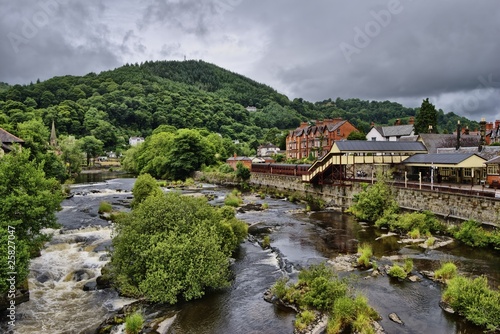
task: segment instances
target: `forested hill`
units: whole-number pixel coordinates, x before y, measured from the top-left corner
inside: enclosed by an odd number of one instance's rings
[[[391,124],[398,118],[405,122],[417,111],[393,102],[364,101],[357,99],[337,99],[313,103],[297,98],[292,101],[272,88],[209,63],[191,60],[187,61],[159,61],[140,64],[128,64],[119,68],[98,74],[92,73],[82,76],[71,76],[55,77],[45,81],[27,85],[0,85],[0,126],[15,134],[17,125],[40,117],[48,128],[54,119],[58,135],[73,135],[78,138],[91,135],[103,141],[106,149],[121,147],[128,142],[128,137],[136,135],[147,136],[160,125],[171,125],[177,128],[204,128],[228,138],[253,144],[264,141],[278,141],[276,134],[283,130],[296,128],[301,121],[337,117],[347,119],[364,131],[368,131],[370,122],[375,121],[378,125]],[[443,124],[442,130],[450,126],[451,131],[459,118],[465,126],[470,123],[467,119],[439,111],[439,124]],[[245,106],[255,106],[259,108],[257,112],[247,112]]]

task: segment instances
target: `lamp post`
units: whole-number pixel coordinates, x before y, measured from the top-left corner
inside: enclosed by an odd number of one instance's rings
[[[434,183],[433,181],[434,173],[434,167],[432,161],[431,163],[431,176],[430,174],[431,182],[431,191],[433,191],[433,187]]]

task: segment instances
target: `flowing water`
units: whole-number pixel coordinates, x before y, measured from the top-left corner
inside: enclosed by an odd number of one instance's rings
[[[355,253],[359,243],[370,242],[381,264],[390,262],[383,257],[411,257],[417,270],[435,270],[444,261],[450,260],[456,263],[461,271],[470,274],[486,274],[493,287],[500,285],[500,259],[494,253],[469,249],[456,243],[437,250],[427,251],[399,244],[397,236],[374,241],[383,232],[353,221],[351,217],[334,212],[300,213],[301,205],[278,199],[247,197],[246,202],[269,203],[269,210],[238,213],[239,218],[269,234],[274,251],[262,249],[256,242],[246,241],[241,245],[232,268],[235,278],[231,288],[208,294],[202,299],[173,306],[158,306],[148,311],[158,317],[162,314],[166,321],[160,326],[163,333],[293,333],[294,313],[264,302],[263,294],[279,277],[286,276],[294,279],[301,268],[330,259],[339,254]],[[72,186],[73,197],[62,202],[63,210],[57,214],[62,227],[43,251],[41,257],[32,260],[29,281],[31,295],[29,301],[18,306],[15,333],[94,333],[97,326],[108,316],[133,300],[120,297],[112,289],[83,291],[83,287],[96,279],[103,265],[109,261],[108,252],[112,230],[109,222],[99,217],[97,211],[100,201],[110,202],[115,210],[127,210],[134,179],[100,180],[93,177],[96,183],[76,184]],[[418,283],[392,281],[386,277],[370,278],[370,272],[354,271],[360,278],[354,281],[355,286],[367,296],[370,303],[382,316],[381,324],[388,333],[460,333],[475,334],[483,332],[456,316],[446,314],[438,307],[442,286],[424,278]],[[226,189],[206,187],[201,192],[211,192],[217,196],[213,203],[217,205],[222,203]],[[390,312],[396,312],[405,323],[403,327],[387,319]]]

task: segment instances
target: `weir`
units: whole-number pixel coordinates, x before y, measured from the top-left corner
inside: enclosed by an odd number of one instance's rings
[[[454,193],[436,189],[432,190],[394,187],[397,202],[401,208],[415,211],[428,210],[448,221],[466,220],[473,219],[487,225],[500,227],[500,199],[491,198],[474,195],[473,191],[468,190],[461,193]],[[316,196],[324,200],[328,206],[343,211],[353,204],[353,196],[362,191],[362,182],[350,182],[344,185],[316,185],[302,182],[302,177],[257,173],[251,173],[250,184],[264,188],[274,189],[286,192],[296,191],[306,195]]]

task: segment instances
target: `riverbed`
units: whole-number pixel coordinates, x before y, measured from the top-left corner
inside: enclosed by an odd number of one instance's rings
[[[358,243],[371,243],[375,255],[382,262],[410,256],[414,262],[414,274],[422,278],[420,282],[401,282],[384,277],[371,278],[371,272],[355,271],[338,275],[355,274],[358,278],[353,281],[356,288],[368,297],[370,303],[382,316],[380,323],[388,333],[482,333],[481,329],[471,325],[456,315],[448,315],[438,306],[442,286],[421,276],[417,271],[437,269],[443,261],[454,261],[462,272],[475,275],[485,274],[495,288],[500,284],[500,261],[498,255],[491,252],[474,250],[457,243],[435,250],[426,250],[398,243],[398,236],[374,240],[385,232],[355,221],[350,216],[330,211],[303,213],[304,204],[295,204],[282,199],[264,198],[248,195],[244,202],[268,203],[268,210],[238,213],[237,217],[252,225],[258,224],[269,235],[273,249],[263,250],[256,241],[247,241],[242,243],[232,266],[235,278],[231,287],[208,295],[201,299],[177,305],[155,308],[155,312],[169,318],[163,333],[293,333],[294,312],[277,307],[264,301],[263,294],[278,278],[285,276],[293,280],[301,268],[333,258],[340,254],[356,254]],[[115,210],[128,210],[134,179],[96,180],[92,183],[72,185],[73,197],[62,202],[63,210],[57,214],[61,229],[55,231],[52,241],[47,244],[40,257],[32,260],[29,280],[31,300],[17,307],[16,333],[94,333],[98,325],[111,314],[135,300],[121,297],[112,289],[83,291],[83,287],[93,282],[109,259],[109,250],[112,227],[109,221],[100,218],[97,212],[100,201],[110,202]],[[191,191],[215,194],[213,205],[220,205],[228,189],[207,185],[203,189]],[[388,314],[396,312],[405,323],[402,327],[388,319]]]

